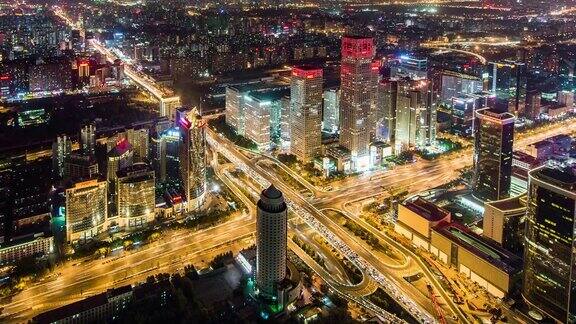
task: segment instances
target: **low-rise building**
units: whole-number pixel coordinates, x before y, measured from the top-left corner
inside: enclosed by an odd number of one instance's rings
[[[437,256],[439,260],[448,265],[454,267],[461,273],[484,288],[493,295],[499,298],[503,298],[513,289],[517,282],[522,268],[522,259],[497,245],[484,239],[463,226],[455,223],[444,223],[432,228],[431,234],[430,252]]]
[[[42,233],[30,237],[20,239],[4,245],[0,250],[0,264],[12,263],[27,257],[38,256],[44,256],[53,252],[54,246],[54,241],[53,236],[46,236]]]
[[[502,298],[514,287],[521,269],[522,264],[521,259],[494,242],[489,241],[474,233],[466,227],[451,221],[451,213],[433,203],[417,197],[414,201],[403,203],[398,206],[398,220],[395,226],[395,231],[406,237],[417,247],[430,252],[446,265],[454,267],[473,281],[486,288],[488,292],[497,297]]]
[[[112,322],[123,310],[127,308],[133,296],[133,291],[132,286],[128,285],[117,288],[111,289],[105,292],[43,313],[36,316],[32,319],[32,323],[52,323],[56,324],[79,323],[103,323]]]
[[[408,238],[416,246],[429,250],[430,247],[431,229],[442,222],[451,222],[451,213],[424,199],[418,197],[415,201],[403,203],[398,205],[398,220],[395,225],[395,231]]]

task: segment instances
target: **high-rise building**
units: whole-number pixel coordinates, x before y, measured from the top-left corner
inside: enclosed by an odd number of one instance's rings
[[[181,133],[177,127],[176,127],[166,129],[158,134],[156,138],[153,139],[154,147],[154,155],[153,159],[154,167],[159,182],[165,182],[176,183],[180,181],[180,155],[179,150],[181,139]]]
[[[540,117],[541,109],[541,92],[535,89],[531,89],[527,93],[525,112],[525,117],[532,120],[538,119]]]
[[[279,143],[282,138],[282,123],[286,118],[282,117],[283,111],[283,99],[290,90],[282,88],[269,88],[251,92],[245,95],[244,103],[245,115],[245,136],[249,139],[256,143],[259,148],[263,150],[267,150],[274,145]]]
[[[99,173],[99,169],[98,164],[94,156],[75,153],[71,153],[65,160],[64,163],[64,173],[63,178],[66,180],[71,180],[90,179],[96,177]]]
[[[507,250],[521,257],[523,235],[524,237],[526,206],[526,196],[522,195],[495,201],[487,202],[484,204],[483,225],[483,236],[492,240],[500,245]]]
[[[276,299],[279,293],[279,283],[286,278],[287,272],[287,206],[281,192],[272,185],[263,191],[257,204],[258,210],[257,209],[256,256],[256,272],[255,276],[256,286],[260,296],[272,300]]]
[[[135,129],[132,128],[125,131],[127,140],[131,145],[134,152],[134,162],[144,162],[148,161],[149,143],[149,132],[147,128]]]
[[[180,147],[180,169],[184,192],[187,200],[187,211],[200,209],[204,203],[206,192],[206,146],[205,131],[206,121],[199,116],[196,109],[184,108],[179,108],[176,112],[176,121],[180,128],[182,134]]]
[[[322,68],[303,66],[293,68],[291,80],[291,110],[290,114],[291,152],[301,161],[308,162],[320,154],[321,146],[321,120],[323,77],[323,72]]]
[[[244,135],[245,133],[244,120],[245,122],[244,113],[244,106],[243,102],[244,98],[244,93],[242,92],[242,88],[238,87],[231,86],[226,88],[226,99],[225,101],[226,123],[231,126],[235,130],[238,135]]]
[[[109,185],[108,189],[109,197],[109,214],[116,216],[117,214],[117,207],[116,202],[117,190],[116,186],[117,172],[122,169],[131,166],[134,160],[132,146],[125,137],[120,137],[116,144],[107,154],[107,180]]]
[[[397,78],[408,78],[416,80],[427,79],[428,75],[428,60],[425,58],[419,58],[407,55],[399,57],[398,64],[391,72],[391,76]]]
[[[395,152],[400,152],[409,148],[430,146],[435,142],[436,136],[436,107],[432,100],[432,94],[431,83],[425,79],[417,80],[402,79],[397,82],[398,88],[396,106],[396,120],[394,140],[394,148]]]
[[[281,142],[289,144],[290,140],[290,113],[291,105],[290,94],[283,96],[280,100],[281,113],[280,124],[280,136]]]
[[[466,95],[474,94],[483,91],[483,81],[478,77],[471,75],[449,71],[443,71],[441,77],[441,91],[440,98],[443,103],[450,103],[453,98],[457,98]]]
[[[323,103],[322,126],[322,131],[329,133],[336,133],[339,128],[339,118],[340,92],[339,88],[331,88],[324,90],[323,96]]]
[[[376,118],[377,127],[376,134],[376,140],[385,142],[386,143],[394,143],[394,139],[396,127],[396,109],[398,90],[398,80],[385,79],[380,82],[379,81],[377,95],[378,93],[377,102],[377,106],[378,106]]]
[[[133,164],[134,159],[133,158],[134,153],[133,152],[132,146],[127,139],[122,137],[116,144],[108,153],[107,168],[107,180],[111,182],[115,182],[117,177],[116,173],[123,168],[127,167]]]
[[[65,209],[66,231],[67,241],[72,242],[92,238],[104,231],[108,213],[107,198],[107,182],[95,179],[77,183],[66,190],[66,205]]]
[[[526,100],[527,84],[526,67],[523,63],[508,61],[502,62],[491,62],[488,64],[489,84],[490,90],[495,96],[494,110],[498,112],[509,112],[518,117],[524,117]]]
[[[576,238],[574,230],[576,215],[576,174],[574,166],[562,165],[557,166],[548,165],[529,171],[528,208],[527,206],[524,257],[524,275],[522,296],[529,306],[552,318],[559,323],[574,323],[576,319],[576,282],[574,270],[576,260],[574,256],[573,245]]]
[[[498,112],[489,108],[476,110],[474,126],[475,147],[473,160],[474,166],[473,195],[477,198],[484,201],[489,201],[500,200],[508,197],[511,183],[513,151],[514,121],[515,117],[511,113],[505,112]]]
[[[62,177],[64,174],[65,160],[70,154],[72,150],[72,144],[69,138],[65,135],[60,135],[62,136],[58,136],[52,146],[52,153],[53,171],[58,177]]]
[[[372,60],[374,56],[373,38],[367,37],[345,36],[342,40],[341,91],[340,106],[340,145],[349,150],[354,164],[354,169],[358,169],[362,165],[369,163],[369,154],[370,134],[374,131],[370,129],[370,116],[372,109],[372,104],[373,98],[372,94],[373,88],[372,83],[374,80],[372,72]]]
[[[175,116],[174,115],[177,108],[181,106],[181,104],[180,97],[176,96],[172,96],[174,97],[164,97],[160,99],[160,116],[165,117],[166,117],[171,120],[173,120]]]
[[[117,172],[117,206],[120,226],[128,230],[138,229],[145,226],[154,220],[155,198],[155,178],[154,171],[145,163],[138,163],[122,169]]]
[[[85,125],[81,128],[80,139],[80,148],[83,154],[88,155],[95,155],[96,139],[96,128],[94,124],[90,123]]]

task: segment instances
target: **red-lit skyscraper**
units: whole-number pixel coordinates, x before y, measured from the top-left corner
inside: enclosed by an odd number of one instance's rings
[[[353,167],[357,169],[362,165],[369,160],[369,147],[371,128],[371,112],[373,85],[372,60],[374,56],[373,38],[367,37],[345,36],[342,40],[341,88],[340,115],[340,145],[344,147],[350,151],[354,165]]]

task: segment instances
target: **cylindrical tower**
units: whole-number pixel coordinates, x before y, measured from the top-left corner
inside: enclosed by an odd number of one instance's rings
[[[278,189],[271,185],[270,187],[262,191],[258,204],[257,221],[257,229],[256,246],[257,250],[256,271],[256,286],[259,292],[259,295],[265,298],[274,299],[277,297],[277,284],[286,278],[287,260],[287,207],[282,194]]]

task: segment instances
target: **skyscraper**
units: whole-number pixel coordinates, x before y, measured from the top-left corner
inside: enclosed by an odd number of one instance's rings
[[[52,146],[52,152],[53,170],[56,175],[60,177],[64,175],[64,169],[66,159],[70,154],[72,150],[72,145],[70,139],[66,135],[58,136]]]
[[[503,62],[491,62],[488,64],[489,84],[490,90],[496,97],[494,107],[495,111],[500,112],[509,112],[518,117],[524,117],[525,111],[527,84],[526,68],[525,64],[511,61]]]
[[[574,229],[576,216],[576,173],[574,167],[565,165],[557,166],[546,165],[529,172],[528,206],[526,216],[526,225],[524,256],[524,275],[522,295],[528,305],[551,317],[561,323],[574,323],[576,319],[576,275],[573,270],[575,265],[575,255],[573,251],[573,243],[575,239]]]
[[[396,124],[396,109],[398,90],[398,81],[387,79],[379,82],[378,87],[377,108],[376,123],[377,123],[376,140],[388,143],[394,143]]]
[[[398,64],[391,72],[391,77],[402,78],[408,78],[416,80],[427,79],[428,75],[428,62],[427,58],[420,58],[404,55],[399,58]]]
[[[349,150],[356,170],[360,164],[368,163],[369,158],[370,128],[370,117],[372,102],[372,93],[373,88],[372,83],[374,79],[371,71],[374,54],[373,38],[368,37],[347,36],[342,38],[341,92],[340,111],[340,145]]]
[[[425,147],[433,144],[436,137],[436,110],[435,105],[432,101],[432,92],[431,83],[426,80],[419,80],[401,79],[396,82],[398,88],[396,98],[396,103],[394,147],[395,152],[400,152],[407,149],[415,147]]]
[[[157,134],[152,138],[153,152],[153,165],[156,172],[156,177],[159,182],[163,182],[178,183],[180,180],[180,157],[179,148],[181,140],[181,133],[177,127],[173,127],[164,130]]]
[[[187,201],[186,207],[188,211],[199,209],[204,203],[206,191],[206,147],[205,130],[206,122],[198,114],[197,109],[183,108],[179,108],[176,112],[176,122],[179,126],[182,134],[180,147],[180,172],[184,191]]]
[[[515,117],[511,113],[494,111],[493,109],[485,108],[476,111],[474,126],[475,147],[473,160],[474,166],[473,195],[477,198],[484,201],[490,201],[499,200],[508,197],[510,188],[511,181],[513,150],[514,123]]]
[[[136,129],[130,128],[125,131],[127,140],[132,146],[134,153],[134,162],[144,162],[148,161],[149,141],[149,132],[147,128]]]
[[[272,185],[263,191],[257,204],[258,209],[257,214],[256,253],[256,286],[259,292],[259,295],[267,299],[276,299],[278,294],[278,284],[286,278],[287,270],[287,206],[284,200],[282,193]]]
[[[332,88],[324,90],[323,99],[322,127],[323,131],[330,133],[337,133],[339,126],[339,118],[340,92],[339,88]]]
[[[80,141],[80,148],[83,154],[88,155],[95,155],[96,137],[96,128],[94,124],[90,123],[85,125],[81,128]]]
[[[93,237],[104,231],[108,215],[107,210],[107,182],[95,179],[77,183],[66,190],[66,205],[65,212],[67,241],[72,242],[88,239]]]
[[[291,153],[295,155],[301,161],[308,162],[320,154],[321,144],[321,123],[322,117],[321,113],[322,105],[323,73],[321,68],[305,66],[293,67],[291,81],[291,110],[290,115]]]
[[[145,163],[138,163],[122,169],[117,172],[117,204],[120,226],[128,230],[136,229],[145,226],[150,222],[154,220],[155,198],[155,178],[154,171]]]
[[[115,182],[117,175],[117,171],[118,171],[133,164],[133,153],[132,146],[127,139],[122,137],[116,144],[108,153],[107,168],[107,180],[112,183]]]

